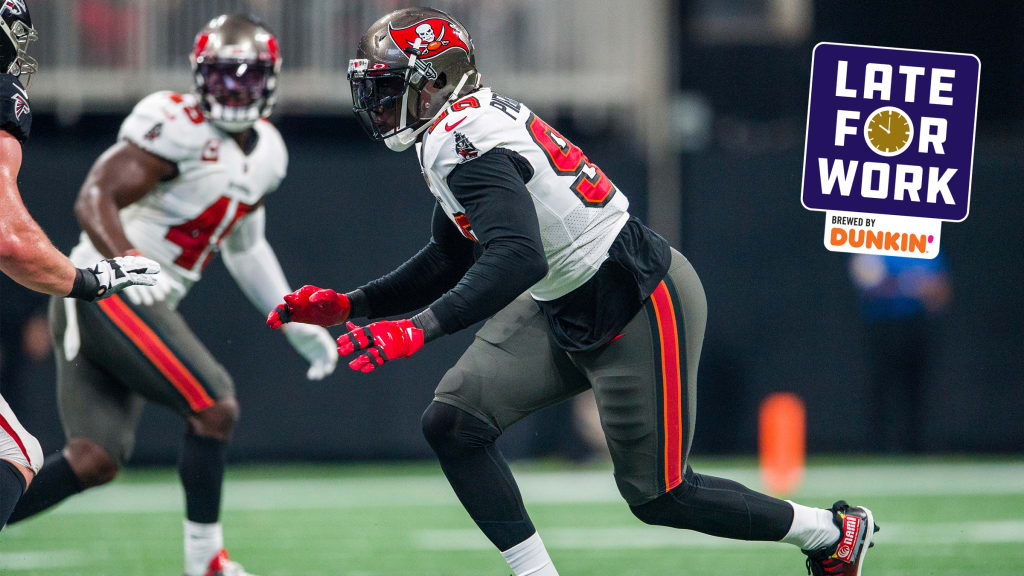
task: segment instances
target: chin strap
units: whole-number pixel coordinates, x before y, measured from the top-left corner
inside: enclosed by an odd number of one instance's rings
[[[407,107],[410,89],[406,88],[402,101],[399,123],[396,133],[384,139],[386,145],[390,150],[398,152],[406,150],[416,142],[419,136],[441,113],[444,109],[457,100],[462,89],[466,84],[472,73],[466,71],[449,97],[432,118],[416,129],[411,131],[406,130]],[[422,41],[419,37],[413,43],[413,51],[410,55],[407,66],[406,81],[408,81],[410,75],[416,70],[415,65]],[[477,71],[475,87],[479,87],[481,80],[481,75]]]
[[[403,94],[398,127],[394,135],[385,139],[385,143],[392,151],[402,151],[406,149],[415,141],[415,137],[419,135],[419,131],[414,131],[411,141],[406,142],[405,134],[408,105],[409,90],[408,83],[410,76],[416,71],[415,64],[422,40],[418,37],[413,44],[413,51],[410,53],[405,77],[406,85],[407,86]]]

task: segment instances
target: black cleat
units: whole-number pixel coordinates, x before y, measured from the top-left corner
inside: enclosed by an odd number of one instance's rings
[[[834,544],[814,550],[803,550],[807,556],[806,565],[808,573],[813,576],[860,576],[862,564],[868,550],[873,545],[872,536],[880,529],[874,522],[871,511],[863,507],[852,507],[842,500],[836,502],[832,507],[833,519],[840,531],[840,540]]]

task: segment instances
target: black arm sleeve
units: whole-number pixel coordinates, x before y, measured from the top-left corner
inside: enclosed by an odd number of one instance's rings
[[[448,177],[449,188],[465,209],[470,229],[484,248],[482,254],[455,287],[430,306],[444,332],[450,334],[491,316],[544,277],[547,272],[547,261],[544,253],[537,214],[530,194],[525,184],[532,176],[532,169],[526,160],[513,151],[499,148],[489,151],[476,159],[456,167]]]
[[[461,235],[439,206],[435,205],[432,221],[432,236],[430,242],[415,255],[392,272],[359,288],[365,294],[366,316],[372,318],[400,314],[424,307],[454,286],[473,263],[473,244]]]

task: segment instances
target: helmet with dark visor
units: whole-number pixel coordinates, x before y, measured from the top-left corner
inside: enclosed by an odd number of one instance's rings
[[[400,9],[386,15],[372,24],[360,40],[354,59],[349,61],[348,73],[353,101],[353,111],[366,132],[373,140],[382,140],[392,151],[402,151],[412,146],[434,118],[449,104],[462,95],[480,87],[480,76],[476,69],[472,41],[464,26],[448,14],[434,9],[414,7]]]
[[[430,118],[419,118],[416,112],[421,109],[420,105],[421,91],[429,80],[412,66],[390,67],[380,63],[370,66],[368,59],[355,59],[350,61],[348,73],[352,94],[354,112],[363,128],[372,139],[380,141],[406,130],[414,130]]]

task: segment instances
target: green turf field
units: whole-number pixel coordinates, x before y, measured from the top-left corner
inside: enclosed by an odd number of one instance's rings
[[[370,575],[505,576],[509,570],[462,510],[436,467],[425,464],[370,466],[317,466],[237,467],[229,471],[223,519],[227,544],[233,557],[259,576]],[[837,496],[870,506],[882,529],[865,564],[864,575],[1020,575],[1024,569],[1024,460],[889,460],[859,459],[851,463],[835,460],[813,462],[800,492],[792,497],[806,504],[828,506]],[[552,463],[516,467],[529,509],[562,575],[669,575],[804,574],[803,557],[794,547],[779,544],[735,542],[640,524],[619,499],[606,465],[570,468]],[[42,575],[82,576],[173,575],[181,574],[181,493],[173,470],[130,470],[112,485],[77,496],[51,514],[6,528],[0,536],[0,573],[5,576]],[[692,463],[701,472],[730,477],[757,487],[759,479],[750,461],[699,459]]]

